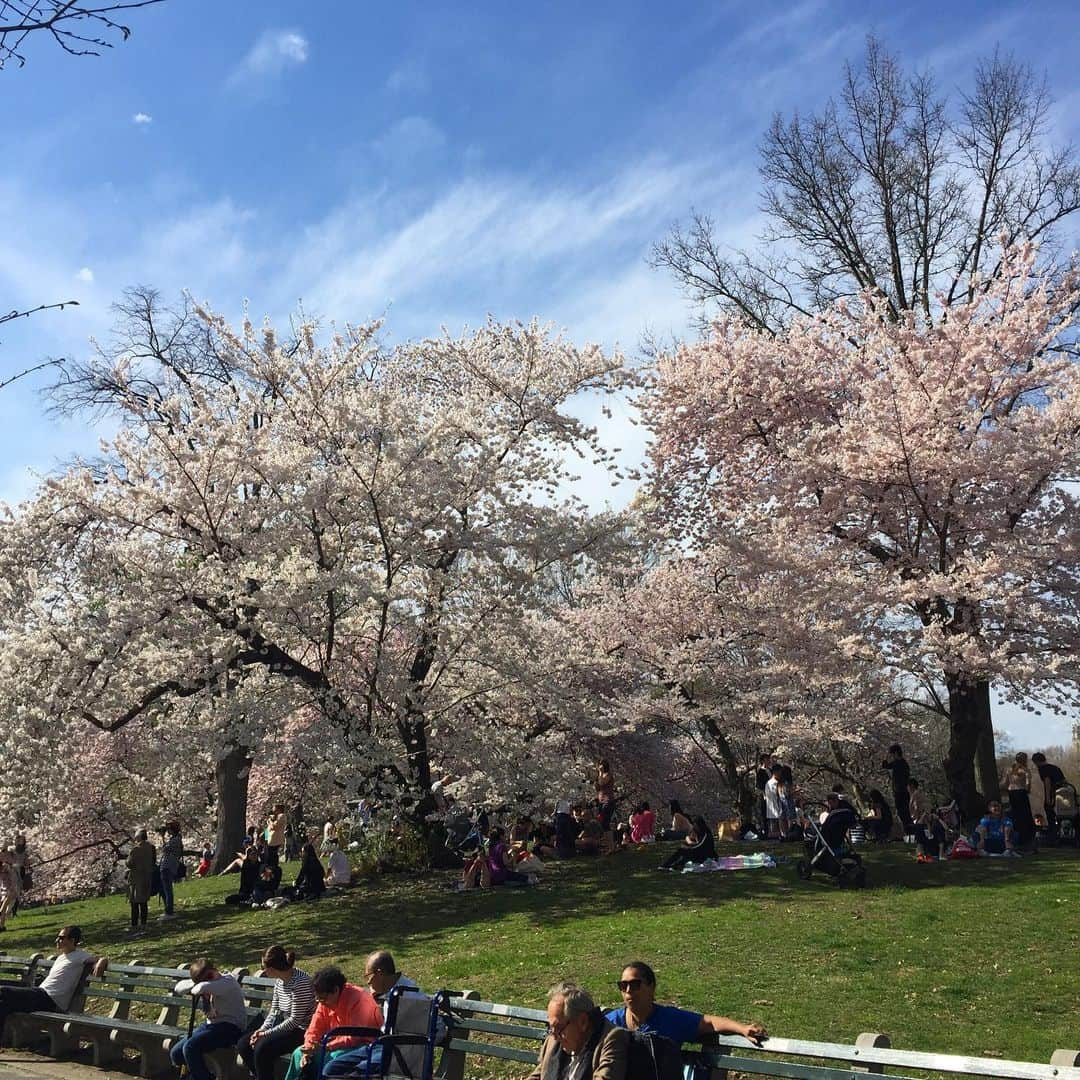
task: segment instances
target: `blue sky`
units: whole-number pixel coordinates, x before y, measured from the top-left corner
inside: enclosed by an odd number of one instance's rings
[[[711,213],[729,244],[748,243],[759,228],[755,147],[774,110],[814,109],[836,90],[843,61],[858,58],[867,32],[878,33],[911,66],[933,66],[945,87],[967,85],[975,58],[999,45],[1047,72],[1056,103],[1050,123],[1057,139],[1080,139],[1079,9],[1068,3],[711,3],[471,4],[172,0],[130,16],[133,38],[99,58],[73,59],[43,40],[26,42],[27,66],[1,71],[0,308],[77,297],[81,307],[0,327],[0,376],[58,354],[76,354],[110,325],[109,305],[128,284],[152,284],[170,296],[185,288],[230,316],[249,298],[253,314],[283,317],[302,299],[306,310],[344,322],[386,315],[392,337],[413,337],[476,324],[486,316],[549,319],[575,338],[635,349],[646,327],[662,335],[686,333],[690,312],[671,280],[645,266],[647,248],[692,206]],[[17,501],[59,460],[96,444],[92,428],[47,416],[31,379],[0,392],[0,499]],[[1025,730],[1064,740],[1068,724],[1041,719]],[[633,450],[635,437],[617,416],[612,441]]]

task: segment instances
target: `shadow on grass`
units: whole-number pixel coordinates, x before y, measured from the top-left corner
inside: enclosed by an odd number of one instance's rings
[[[254,967],[266,945],[277,940],[296,946],[300,955],[352,959],[359,940],[395,948],[443,950],[447,932],[520,917],[533,926],[555,929],[574,922],[584,913],[646,913],[676,904],[697,909],[746,901],[796,903],[811,917],[816,907],[833,905],[838,890],[834,880],[817,874],[810,882],[799,881],[794,867],[802,845],[775,846],[771,850],[786,861],[774,869],[696,874],[663,873],[655,869],[671,844],[651,849],[621,852],[609,857],[548,864],[541,886],[458,893],[451,890],[457,875],[447,871],[416,875],[387,875],[318,902],[289,905],[277,911],[239,911],[221,902],[235,886],[235,876],[185,884],[178,890],[179,919],[152,929],[147,938],[126,939],[121,912],[127,910],[120,897],[28,910],[18,918],[18,934],[7,934],[2,951],[15,951],[13,946],[48,949],[54,929],[63,922],[79,921],[93,949],[147,962],[172,965],[209,954],[224,965]],[[1020,860],[988,859],[925,865],[916,864],[912,847],[897,844],[862,850],[868,879],[866,894],[963,887],[1035,887],[1076,882],[1080,863],[1076,850],[1053,850]]]

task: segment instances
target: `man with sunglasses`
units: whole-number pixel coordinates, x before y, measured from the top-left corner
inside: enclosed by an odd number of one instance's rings
[[[757,1023],[744,1024],[722,1016],[705,1015],[671,1006],[655,1004],[656,977],[650,965],[636,960],[625,967],[617,984],[624,1003],[623,1007],[609,1011],[605,1018],[617,1027],[640,1031],[645,1034],[662,1036],[681,1046],[685,1043],[698,1043],[715,1034],[732,1034],[742,1036],[758,1044],[768,1037],[765,1028]]]
[[[100,976],[108,968],[107,958],[95,958],[87,951],[79,947],[83,931],[77,926],[72,925],[61,928],[56,937],[57,954],[47,974],[39,986],[33,987],[11,984],[0,985],[0,1035],[8,1014],[40,1011],[66,1012],[78,988],[87,963],[94,962],[93,974]]]
[[[587,991],[571,982],[562,982],[551,990],[547,1009],[548,1035],[542,1047],[539,1062],[527,1080],[626,1080],[630,1036],[605,1019]]]

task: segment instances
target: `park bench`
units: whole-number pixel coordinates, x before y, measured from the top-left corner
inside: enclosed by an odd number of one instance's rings
[[[0,982],[10,982],[25,986],[32,986],[35,982],[35,975],[38,965],[43,961],[43,954],[37,953],[27,957],[10,955],[0,955]]]
[[[127,1049],[138,1053],[140,1074],[143,1078],[174,1071],[169,1056],[169,1048],[187,1033],[194,1001],[189,994],[174,995],[175,984],[188,976],[186,968],[114,963],[100,977],[88,973],[68,1012],[16,1014],[13,1041],[16,1046],[44,1035],[50,1039],[49,1055],[56,1058],[71,1054],[82,1044],[89,1044],[94,1065],[105,1069],[119,1062]],[[217,1075],[226,1080],[248,1076],[234,1051],[220,1050],[207,1055]],[[262,987],[254,986],[247,992],[249,1020],[254,1018],[266,993]],[[86,1002],[92,1002],[104,1011],[86,1011]],[[241,983],[246,972],[240,969]]]
[[[888,1036],[864,1032],[852,1045],[772,1038],[759,1047],[740,1037],[722,1036],[703,1049],[684,1051],[684,1061],[698,1076],[708,1072],[710,1080],[727,1080],[728,1072],[803,1080],[865,1080],[866,1072],[907,1080],[908,1070],[1018,1080],[1080,1080],[1080,1051],[1056,1050],[1049,1064],[1045,1064],[892,1049]],[[464,1080],[469,1059],[489,1059],[535,1066],[547,1028],[546,1011],[455,997],[450,999],[451,1031],[436,1074],[439,1080]]]

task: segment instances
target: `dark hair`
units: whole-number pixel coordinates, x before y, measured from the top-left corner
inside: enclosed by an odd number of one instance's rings
[[[650,805],[648,801],[643,801],[640,808],[642,812],[650,810]]]
[[[902,756],[903,752],[901,747],[899,743],[894,743],[888,747],[888,752],[897,754]]]
[[[669,801],[669,811],[672,813],[684,813],[678,800],[673,799]]]
[[[1036,764],[1041,764],[1046,762],[1046,758],[1045,754],[1041,752],[1035,752],[1031,757],[1032,762]]]
[[[267,948],[262,957],[262,967],[278,970],[290,970],[295,966],[296,955],[293,950],[286,950],[280,943]]]
[[[871,803],[885,803],[885,798],[883,794],[880,790],[875,788],[869,791],[868,798]]]
[[[783,774],[783,766],[779,763],[774,763],[770,768],[770,774]]]
[[[317,857],[314,845],[310,842],[306,842],[302,847],[302,855],[305,859]]]
[[[610,763],[608,759],[601,759],[598,763],[598,767],[603,769],[610,772]]]
[[[81,928],[76,925],[70,925],[61,928],[61,934],[71,939],[77,944],[81,942],[83,936]]]
[[[179,835],[181,831],[181,827],[179,821],[175,820],[170,820],[165,823],[165,831],[174,835]]]
[[[329,966],[317,970],[312,978],[314,992],[326,994],[342,990],[346,984],[346,978],[343,972],[337,966]]]
[[[919,780],[913,777],[909,777],[908,782],[909,787],[919,788],[920,784]]]
[[[274,812],[284,812],[286,808],[284,803],[279,803],[274,805]]]
[[[489,832],[488,836],[490,840],[497,842],[503,839],[506,834],[506,830],[500,826],[494,826]]]
[[[642,961],[633,961],[624,965],[624,969],[627,968],[635,970],[646,984],[652,986],[656,986],[656,977],[652,968],[646,963]]]
[[[699,841],[710,832],[709,826],[703,816],[699,815],[693,819],[694,832],[697,836]]]

